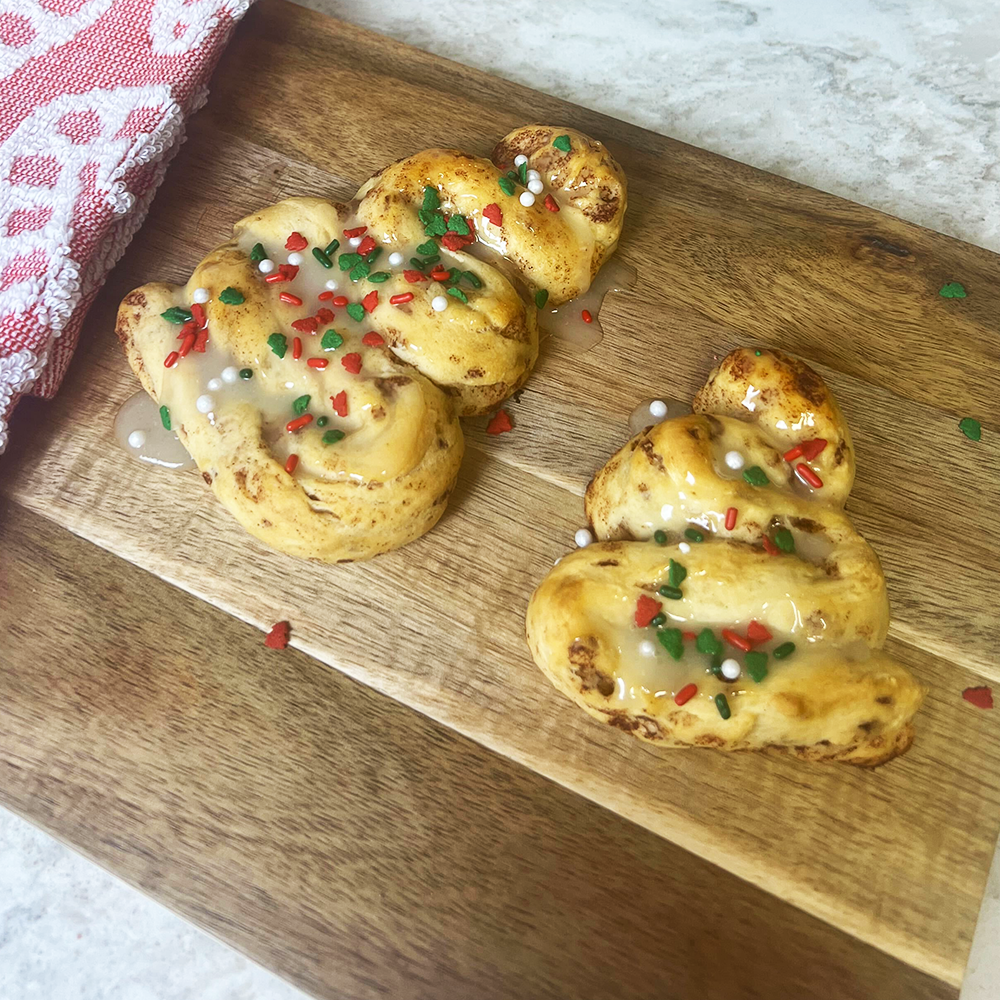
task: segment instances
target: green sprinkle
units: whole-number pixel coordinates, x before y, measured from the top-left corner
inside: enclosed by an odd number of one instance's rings
[[[656,530],[653,535],[653,539],[655,543],[662,546],[667,544],[667,535],[665,531],[661,530]]]
[[[723,658],[721,654],[712,655],[708,669],[713,675],[719,678],[722,678],[721,666]]]
[[[732,714],[725,694],[720,693],[715,696],[714,701],[720,715],[724,720],[728,720]]]
[[[660,595],[673,600],[680,600],[683,596],[681,589],[677,587],[664,584],[660,587],[658,591]]]
[[[345,432],[338,429],[335,429],[324,432],[322,439],[324,444],[330,444],[335,443],[341,440],[345,437]]]
[[[651,626],[658,627],[664,624],[667,620],[665,615],[661,612],[656,615],[651,619],[650,624]]]
[[[171,424],[171,419],[168,407],[165,404],[159,407],[159,412],[162,425],[168,431],[172,429]]]
[[[721,654],[723,647],[721,642],[710,628],[705,628],[699,634],[696,641],[696,647],[699,652],[709,655],[717,655]]]
[[[421,223],[426,226],[439,216],[443,218],[442,213],[436,210],[432,210],[425,208],[418,210],[418,217]]]
[[[518,172],[514,169],[512,169],[507,171],[505,176],[513,183],[518,183]]]
[[[447,289],[446,295],[447,294],[459,300],[464,303],[468,303],[468,299],[465,293],[455,286]]]
[[[348,271],[364,260],[361,255],[354,252],[349,252],[340,254],[338,261],[338,265],[341,271]]]
[[[359,323],[364,319],[365,313],[364,306],[360,303],[352,303],[347,306],[347,312],[350,317]]]
[[[694,528],[687,528],[684,533],[685,538],[692,542],[703,542],[705,537],[703,532]]]
[[[760,467],[755,465],[743,471],[742,475],[744,480],[749,484],[755,486],[764,486],[769,484],[769,480],[765,473]]]
[[[252,248],[249,255],[252,262],[257,263],[267,258],[267,255],[262,243],[258,242]]]
[[[287,349],[287,340],[284,334],[278,333],[273,333],[267,339],[268,345],[274,354],[281,358],[285,356]]]
[[[969,439],[975,441],[980,441],[982,432],[980,422],[970,417],[966,417],[961,419],[958,425],[961,432]]]
[[[325,351],[333,351],[338,349],[343,343],[343,337],[333,329],[329,329],[323,335],[321,339],[321,348]]]
[[[352,281],[356,281],[367,276],[370,272],[370,265],[366,262],[362,260],[352,268],[349,275]]]
[[[324,415],[319,417],[316,421],[317,427],[323,427],[327,425],[329,421],[328,417]]]
[[[367,254],[367,261],[369,265],[373,264],[382,252],[384,247],[377,246]]]
[[[518,177],[519,181],[522,186],[527,186],[527,160],[521,163],[518,169]]]
[[[454,215],[450,217],[447,227],[449,231],[462,235],[468,235],[470,231],[466,219],[461,215]]]
[[[248,380],[252,379],[253,375],[253,370],[249,368],[245,368],[240,370],[239,377],[244,380]]]
[[[323,250],[328,256],[332,256],[340,246],[340,242],[339,239],[332,239]]]
[[[762,353],[759,349],[757,350],[755,350],[755,356],[761,356],[761,352]]]
[[[462,271],[461,275],[473,288],[478,289],[483,288],[483,282],[474,272],[468,271]]]
[[[308,407],[311,397],[311,396],[307,394],[296,398],[293,402],[293,409],[296,414],[300,416],[305,412]]]
[[[509,196],[513,196],[515,190],[515,186],[512,180],[505,176],[501,176],[498,180],[499,186],[504,193]]]
[[[425,186],[423,194],[423,209],[432,211],[440,208],[440,199],[437,189],[431,186]]]
[[[571,149],[571,144],[569,136],[564,134],[556,137],[553,141],[552,145],[556,148],[564,152],[569,152]]]
[[[170,323],[179,325],[187,322],[192,319],[192,314],[188,309],[176,306],[169,308],[159,315]]]
[[[414,257],[410,259],[410,264],[416,269],[422,272],[424,271],[427,265],[426,261],[419,258]]]
[[[789,641],[782,644],[774,649],[772,655],[777,659],[784,659],[791,655],[795,650],[795,644]]]
[[[774,532],[773,539],[775,544],[782,552],[791,553],[795,551],[795,544],[793,535],[787,528],[781,528]]]
[[[439,262],[441,258],[440,254],[435,254],[424,259],[427,265],[432,265]]]
[[[679,587],[687,575],[687,571],[685,567],[672,559],[669,561],[668,574],[668,582],[673,587]]]
[[[681,630],[676,628],[667,628],[658,632],[658,640],[675,661],[681,659],[684,651],[683,646],[683,636]]]
[[[549,295],[548,291],[545,289],[539,289],[535,294],[534,299],[536,307],[540,309],[544,307],[548,299]]]
[[[963,285],[957,282],[948,282],[939,291],[940,296],[946,298],[964,298],[968,296]]]
[[[768,672],[767,665],[767,654],[759,651],[746,652],[744,659],[745,666],[749,675],[755,683],[759,683],[766,677]]]
[[[230,305],[238,305],[243,303],[245,299],[242,293],[231,286],[224,289],[218,296],[219,300],[225,304]]]
[[[417,246],[415,251],[422,256],[430,256],[438,253],[438,246],[434,240],[429,240],[424,243]]]
[[[333,263],[332,261],[326,252],[318,247],[314,247],[312,250],[312,254],[314,257],[324,268],[329,269],[333,267]]]
[[[429,236],[443,236],[448,231],[443,216],[439,215],[424,227],[425,234]]]
[[[375,272],[368,275],[368,279],[370,282],[378,284],[384,282],[390,278],[391,276],[389,272],[379,271],[380,272]]]

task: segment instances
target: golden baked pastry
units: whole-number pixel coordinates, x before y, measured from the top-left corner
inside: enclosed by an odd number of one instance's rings
[[[238,221],[232,239],[205,257],[184,287],[152,282],[128,294],[121,305],[116,330],[134,371],[225,506],[254,536],[289,554],[332,562],[363,559],[414,540],[437,523],[455,482],[464,446],[458,416],[487,414],[526,382],[538,354],[537,310],[548,300],[558,304],[583,292],[617,242],[626,202],[624,176],[602,145],[573,130],[534,125],[510,133],[497,148],[496,164],[453,150],[428,150],[391,165],[364,184],[351,206],[310,198],[292,198]]]
[[[535,661],[557,687],[597,718],[658,745],[781,751],[806,759],[877,765],[906,750],[913,739],[912,721],[925,692],[904,667],[882,652],[890,617],[885,582],[877,557],[842,510],[854,478],[853,448],[843,416],[821,378],[806,365],[777,352],[742,350],[727,355],[694,400],[694,413],[650,426],[631,440],[595,475],[586,493],[586,514],[599,541],[562,558],[537,589],[527,609],[527,637]]]

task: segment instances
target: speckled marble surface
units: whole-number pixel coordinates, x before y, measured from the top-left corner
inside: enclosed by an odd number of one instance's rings
[[[603,0],[541,3],[537,0],[437,0],[434,4],[391,3],[386,0],[307,0],[307,5],[447,57],[1000,252],[1000,6],[993,0],[778,0],[763,4],[714,0],[659,0],[629,5]],[[11,1000],[276,1000],[304,996],[7,812],[0,811],[0,998]],[[996,865],[962,1000],[1000,997],[1000,867]]]

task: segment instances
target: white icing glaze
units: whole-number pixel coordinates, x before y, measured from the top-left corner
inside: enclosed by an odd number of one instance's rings
[[[125,401],[119,409],[114,422],[114,431],[116,439],[129,456],[142,462],[176,470],[194,469],[195,464],[181,444],[175,432],[166,430],[163,426],[158,404],[141,389]],[[136,432],[145,435],[142,444],[137,447],[133,445],[130,439]]]
[[[649,398],[640,402],[630,414],[628,422],[630,435],[634,436],[650,426],[660,422],[690,413],[691,409],[690,405],[680,401]]]

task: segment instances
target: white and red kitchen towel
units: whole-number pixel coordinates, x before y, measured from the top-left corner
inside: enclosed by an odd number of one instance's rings
[[[208,76],[250,0],[0,0],[0,453],[7,445],[7,422],[17,400],[27,392],[48,398],[58,389],[76,344],[82,320],[100,285],[142,221],[169,162],[182,141],[185,120],[206,101]]]

